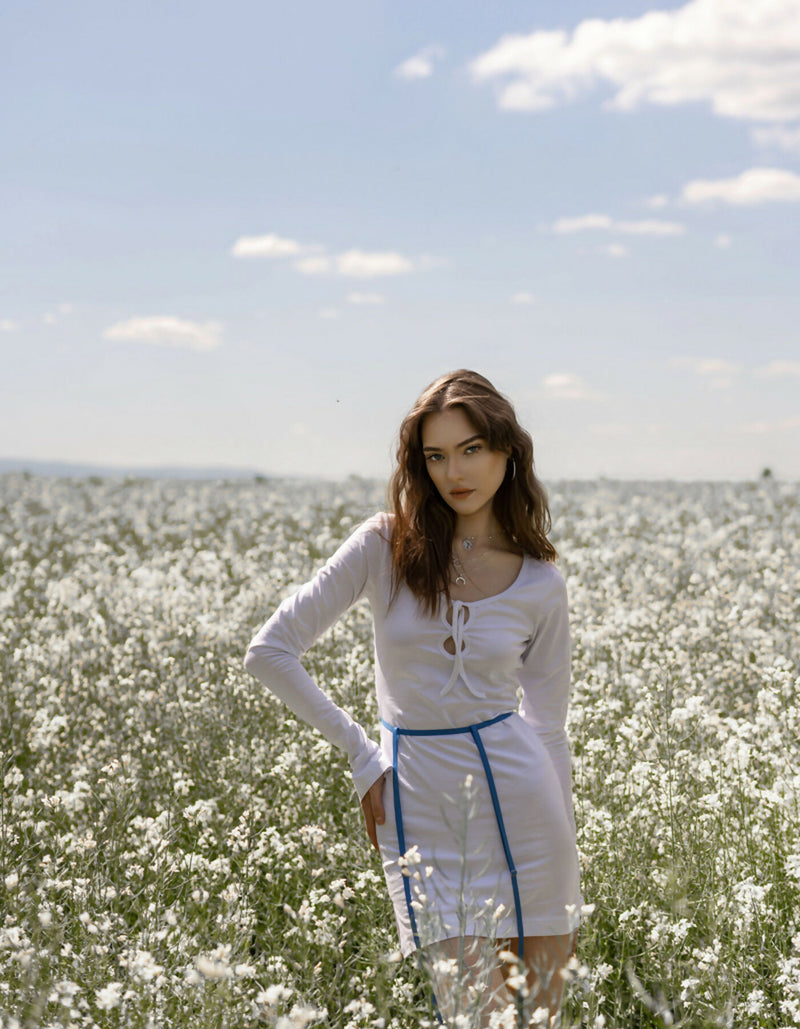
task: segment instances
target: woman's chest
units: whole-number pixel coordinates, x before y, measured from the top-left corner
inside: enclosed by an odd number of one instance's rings
[[[518,668],[531,639],[532,625],[524,604],[510,603],[501,597],[479,602],[466,602],[455,598],[433,615],[425,614],[409,591],[402,589],[382,618],[375,620],[376,644],[381,661],[429,660],[446,668],[456,660],[476,668]]]

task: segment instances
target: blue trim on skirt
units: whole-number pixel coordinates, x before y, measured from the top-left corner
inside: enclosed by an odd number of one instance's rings
[[[397,727],[381,718],[382,725],[392,733],[393,795],[399,852],[401,857],[407,850],[402,815],[398,772],[399,736],[434,736],[470,734],[475,742],[486,777],[511,881],[516,917],[520,961],[524,960],[524,932],[521,903],[517,881],[517,874],[506,831],[500,803],[489,759],[480,735],[481,730],[510,717],[515,712],[506,712],[491,719],[461,727],[437,729],[408,729]],[[414,941],[418,949],[420,944],[415,915],[412,907],[410,877],[404,874],[403,879],[405,897]]]

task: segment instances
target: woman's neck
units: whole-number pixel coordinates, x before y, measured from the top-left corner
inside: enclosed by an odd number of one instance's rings
[[[462,517],[457,519],[454,532],[455,537],[459,539],[485,537],[499,535],[501,531],[500,527],[491,513],[486,514],[480,513],[474,516]]]

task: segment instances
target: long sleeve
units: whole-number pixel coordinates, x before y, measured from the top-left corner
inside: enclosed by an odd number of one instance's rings
[[[565,728],[571,681],[571,646],[566,585],[560,572],[552,565],[552,580],[530,644],[527,649],[519,675],[523,696],[519,714],[537,732],[547,749],[560,781],[566,808],[573,824],[571,757]]]
[[[245,667],[303,720],[321,732],[330,743],[344,750],[349,758],[355,787],[360,799],[388,767],[377,744],[368,737],[365,730],[323,692],[302,666],[300,658],[334,621],[365,594],[370,574],[370,557],[374,562],[379,540],[375,531],[376,521],[372,519],[358,528],[337,551],[315,577],[282,603],[251,641],[245,659]]]

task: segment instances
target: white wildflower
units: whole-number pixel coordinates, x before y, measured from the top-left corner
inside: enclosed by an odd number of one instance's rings
[[[101,989],[96,991],[95,998],[95,1005],[102,1010],[110,1010],[119,1006],[122,998],[122,983],[115,981],[111,981],[106,986]]]

